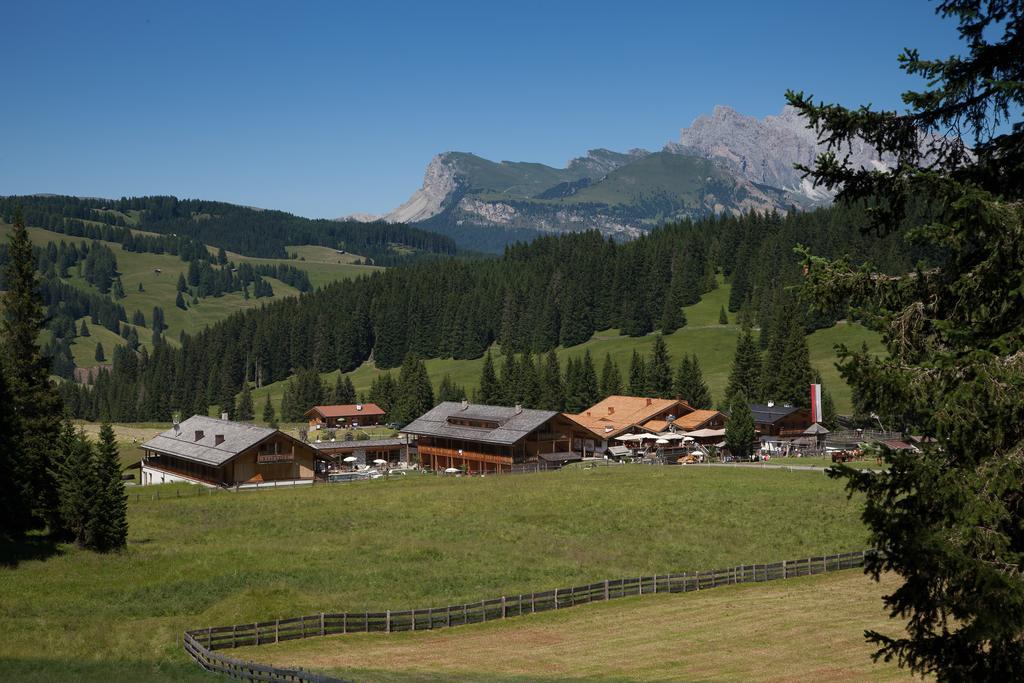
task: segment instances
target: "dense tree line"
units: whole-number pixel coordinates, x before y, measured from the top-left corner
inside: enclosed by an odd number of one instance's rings
[[[119,200],[91,199],[62,196],[20,196],[0,198],[0,215],[8,221],[16,206],[23,207],[27,224],[67,233],[122,243],[128,251],[154,251],[162,249],[169,253],[205,253],[205,243],[249,256],[287,258],[286,245],[321,245],[362,255],[378,265],[390,266],[416,257],[418,253],[452,254],[456,251],[454,241],[449,237],[399,224],[307,219],[280,211],[254,209],[220,202],[182,199],[166,196],[123,198]],[[132,234],[120,214],[138,212],[137,229],[158,233],[159,237]]]
[[[559,345],[570,346],[590,338],[595,331],[617,327],[623,334],[643,335],[656,330],[669,331],[684,323],[681,308],[714,286],[715,269],[725,270],[734,281],[746,272],[771,272],[743,299],[742,315],[770,328],[780,285],[801,275],[794,244],[817,245],[836,254],[853,253],[858,260],[875,257],[888,266],[912,264],[913,250],[893,248],[903,243],[901,234],[876,243],[863,241],[860,229],[866,219],[861,208],[840,208],[784,217],[752,214],[668,225],[632,242],[617,244],[593,232],[552,236],[509,247],[501,259],[442,259],[411,263],[236,314],[184,340],[180,348],[155,347],[144,363],[137,355],[122,366],[115,355],[113,374],[97,386],[92,413],[120,420],[163,420],[175,410],[218,403],[229,387],[237,393],[245,380],[258,386],[287,378],[300,369],[349,372],[371,357],[380,368],[397,367],[410,351],[420,357],[480,358],[495,341],[505,354],[542,354]],[[782,244],[778,235],[786,235],[787,246],[766,263],[745,245],[750,261],[737,258],[739,240]],[[657,368],[658,395],[672,390],[673,369]],[[796,298],[790,304],[800,311],[805,332],[813,327],[807,304]],[[834,320],[834,313],[816,313],[818,323]],[[128,412],[103,412],[124,404]],[[626,384],[636,389],[632,376]],[[124,403],[123,396],[138,398]]]

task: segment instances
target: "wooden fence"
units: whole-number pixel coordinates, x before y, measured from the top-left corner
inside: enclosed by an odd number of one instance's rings
[[[289,681],[301,683],[323,683],[340,680],[296,669],[281,669],[225,657],[214,651],[244,646],[255,646],[319,636],[350,633],[420,631],[479,623],[625,597],[687,592],[743,583],[763,582],[862,567],[870,551],[858,551],[766,564],[741,565],[725,569],[604,580],[585,585],[495,598],[472,603],[440,607],[397,611],[326,613],[260,622],[190,630],[183,635],[186,653],[205,669],[250,681]]]

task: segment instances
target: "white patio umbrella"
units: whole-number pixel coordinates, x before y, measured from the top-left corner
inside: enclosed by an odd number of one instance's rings
[[[663,438],[659,438],[654,442],[657,444],[668,444],[670,440]]]
[[[444,472],[450,474],[460,473],[462,471],[457,468],[451,467],[446,469],[445,468]]]
[[[354,456],[348,456],[343,459],[344,462],[351,463],[355,462],[359,459],[358,458]]]
[[[373,460],[374,464],[380,465],[383,464],[387,464],[387,461],[383,459],[378,458],[378,459]]]

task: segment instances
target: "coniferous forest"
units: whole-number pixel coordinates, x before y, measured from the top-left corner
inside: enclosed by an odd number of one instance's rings
[[[501,258],[421,260],[232,316],[193,336],[182,336],[180,348],[161,342],[152,351],[112,350],[113,372],[100,374],[93,389],[65,385],[65,400],[78,417],[123,421],[166,420],[173,411],[205,413],[210,405],[232,406],[245,381],[261,385],[286,378],[303,370],[349,371],[372,358],[379,368],[397,367],[410,352],[419,357],[479,358],[495,342],[507,353],[543,353],[559,345],[570,346],[586,341],[596,330],[617,329],[624,335],[639,336],[658,331],[669,334],[687,323],[681,309],[715,286],[718,273],[733,283],[730,307],[742,320],[763,327],[762,343],[769,344],[772,333],[791,334],[772,320],[801,320],[804,332],[832,324],[839,314],[812,310],[794,294],[801,272],[795,247],[800,244],[827,255],[850,255],[888,273],[906,270],[924,256],[906,247],[900,233],[876,240],[861,233],[866,215],[860,208],[839,207],[806,213],[733,216],[666,225],[633,242],[616,243],[591,232],[548,237],[508,247]]]

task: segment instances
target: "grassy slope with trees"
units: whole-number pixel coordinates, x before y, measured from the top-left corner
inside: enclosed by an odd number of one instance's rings
[[[189,265],[175,255],[124,251],[121,245],[113,242],[99,241],[114,252],[126,296],[117,302],[125,307],[130,322],[134,310],[142,311],[148,327],[136,327],[141,345],[152,349],[151,319],[153,307],[158,306],[164,310],[166,324],[165,339],[176,345],[180,331],[192,334],[238,310],[260,306],[270,300],[299,295],[298,290],[274,278],[266,277],[273,287],[274,297],[245,299],[240,292],[229,292],[220,297],[206,297],[184,311],[175,306],[177,280],[180,274],[187,274]],[[335,254],[333,249],[308,245],[288,248],[306,260],[247,257],[228,252],[228,258],[235,263],[246,262],[271,265],[284,264],[306,271],[313,287],[379,270],[377,266],[353,265],[354,255],[341,255],[332,263],[329,254]],[[91,337],[77,337],[71,344],[74,359],[79,367],[95,366],[94,354],[96,342],[102,342],[109,362],[115,345],[124,344],[124,338],[87,320]],[[35,246],[44,246],[51,242],[78,242],[82,239],[35,227],[28,227],[29,236]],[[96,288],[72,272],[71,284],[88,291],[97,292]],[[8,224],[0,224],[0,240],[6,241],[11,229]],[[79,328],[84,318],[79,318],[75,323]],[[145,291],[137,291],[141,282]]]
[[[683,308],[689,324],[664,339],[675,363],[685,353],[697,353],[704,376],[716,402],[723,396],[732,362],[739,329],[735,314],[729,314],[729,324],[723,326],[717,322],[721,306],[728,304],[731,286],[724,284],[704,295],[699,303]],[[834,346],[841,342],[857,349],[865,341],[873,353],[882,353],[879,335],[857,324],[841,322],[835,326],[815,331],[808,338],[812,363],[822,374],[824,384],[832,393],[838,413],[847,414],[851,411],[850,389],[836,371]],[[570,358],[580,358],[589,350],[599,370],[606,354],[610,353],[624,375],[628,372],[630,358],[634,350],[645,355],[649,354],[655,338],[654,334],[638,338],[619,335],[617,330],[606,330],[594,334],[590,341],[569,348],[559,347],[558,356],[563,365]],[[446,374],[470,393],[478,386],[483,359],[458,360],[450,359],[426,359],[426,369],[436,389]],[[368,361],[349,374],[358,393],[368,392],[373,379],[384,372]],[[262,407],[268,395],[278,412],[287,381],[280,381],[252,390],[256,407]],[[323,373],[325,385],[332,388],[339,372]],[[496,345],[492,350],[499,368],[503,359]]]
[[[818,474],[714,468],[653,468],[630,466],[507,477],[448,479],[422,475],[354,484],[236,494],[180,485],[140,488],[141,502],[129,497],[129,549],[121,554],[97,555],[34,537],[17,548],[23,561],[0,569],[0,673],[21,681],[141,679],[152,680],[207,680],[175,643],[184,628],[269,619],[324,610],[395,608],[466,601],[504,593],[530,591],[612,577],[714,568],[745,562],[764,562],[860,548],[865,543],[858,499],[847,500],[839,485]]]

